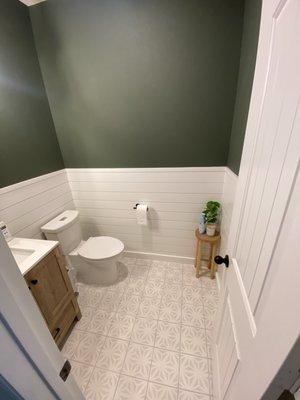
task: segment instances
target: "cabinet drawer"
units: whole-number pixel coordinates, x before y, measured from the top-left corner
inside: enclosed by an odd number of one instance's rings
[[[61,315],[58,319],[51,330],[51,333],[54,339],[58,346],[60,345],[69,329],[73,322],[76,317],[76,311],[72,301],[70,301],[63,311]]]

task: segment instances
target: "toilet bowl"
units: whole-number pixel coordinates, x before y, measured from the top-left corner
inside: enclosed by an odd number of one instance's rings
[[[104,286],[112,284],[117,280],[118,275],[117,264],[124,249],[124,244],[118,239],[107,236],[90,237],[87,241],[82,241],[82,235],[79,223],[79,215],[78,211],[72,210],[67,210],[49,222],[41,228],[47,239],[59,241],[61,250],[66,259],[69,268],[75,268],[78,281],[88,284],[102,285]]]

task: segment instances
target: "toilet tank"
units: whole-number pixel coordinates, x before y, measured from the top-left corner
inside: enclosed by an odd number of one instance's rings
[[[78,211],[72,210],[66,210],[43,226],[40,228],[45,235],[48,240],[54,240],[59,241],[60,245],[63,255],[67,255],[78,246],[82,239],[82,234],[79,222],[79,215]]]

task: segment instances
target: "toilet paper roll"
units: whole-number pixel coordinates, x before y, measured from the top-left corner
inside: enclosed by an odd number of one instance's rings
[[[147,219],[147,212],[148,206],[144,204],[140,204],[138,205],[137,206],[136,212],[137,224],[139,225],[143,225],[143,226],[147,225],[148,220]]]

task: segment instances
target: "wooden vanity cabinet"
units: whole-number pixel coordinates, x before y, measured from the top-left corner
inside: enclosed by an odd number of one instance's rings
[[[59,348],[63,343],[66,335],[75,322],[81,318],[81,314],[74,291],[69,278],[63,256],[62,257],[57,246],[34,267],[24,275],[29,288],[36,301],[52,335]]]

